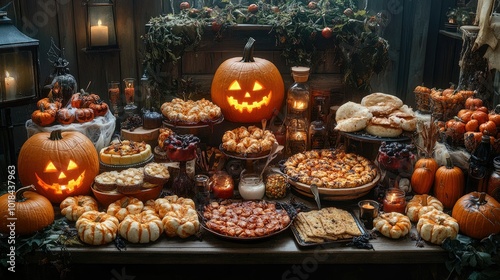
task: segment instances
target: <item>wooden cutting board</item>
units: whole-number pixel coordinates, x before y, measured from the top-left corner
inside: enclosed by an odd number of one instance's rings
[[[138,127],[131,131],[126,129],[121,129],[121,139],[131,140],[134,141],[139,142],[143,141],[150,145],[153,150],[158,144],[159,128],[151,129],[145,129],[142,127]]]

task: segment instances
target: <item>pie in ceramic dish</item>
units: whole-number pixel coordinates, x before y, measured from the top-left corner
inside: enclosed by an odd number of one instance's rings
[[[152,155],[152,150],[150,145],[145,143],[144,141],[140,142],[129,140],[124,140],[122,141],[114,142],[110,145],[101,149],[99,155],[101,162],[105,164],[114,165],[128,165],[140,163],[145,161],[149,159]]]
[[[288,158],[284,164],[284,171],[291,180],[307,185],[315,184],[321,189],[353,189],[370,184],[379,177],[378,170],[376,166],[373,162],[362,156],[352,153],[348,153],[339,149],[323,149],[319,150],[313,150],[295,154]]]

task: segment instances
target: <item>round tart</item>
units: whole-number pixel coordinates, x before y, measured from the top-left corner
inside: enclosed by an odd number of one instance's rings
[[[119,172],[117,171],[110,171],[108,172],[104,172],[97,175],[94,180],[94,184],[95,188],[101,191],[111,191],[115,190],[117,186],[116,182],[118,175],[119,177]]]
[[[170,176],[168,169],[169,168],[164,165],[159,163],[153,162],[144,166],[144,181],[152,184],[163,185],[169,180]]]
[[[117,191],[124,194],[133,194],[139,192],[144,181],[144,173],[143,168],[130,168],[121,171],[116,179]]]
[[[145,143],[144,141],[140,142],[129,140],[122,140],[124,141],[114,142],[109,146],[101,149],[99,154],[101,162],[105,164],[116,165],[129,165],[143,162],[147,160],[152,154],[152,150],[150,145]]]

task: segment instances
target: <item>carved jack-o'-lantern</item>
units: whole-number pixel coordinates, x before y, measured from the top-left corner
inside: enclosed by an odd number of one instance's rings
[[[25,185],[35,185],[37,192],[45,196],[53,203],[59,203],[69,196],[90,194],[90,187],[95,177],[99,172],[99,163],[97,151],[89,138],[80,132],[74,131],[61,132],[59,129],[51,132],[43,132],[35,134],[26,141],[21,148],[18,159],[18,172],[20,181]]]
[[[280,110],[284,97],[284,85],[282,77],[276,66],[271,62],[261,58],[253,57],[253,45],[255,40],[250,37],[244,49],[243,58],[236,57],[228,59],[219,66],[214,76],[211,87],[211,95],[212,101],[220,107],[225,119],[235,122],[249,123],[254,122],[258,122],[264,119],[270,119],[273,113],[274,109]]]

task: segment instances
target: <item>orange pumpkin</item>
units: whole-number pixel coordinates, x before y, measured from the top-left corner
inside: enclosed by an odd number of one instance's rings
[[[230,121],[244,123],[260,122],[263,119],[270,119],[275,109],[280,110],[284,99],[284,85],[282,77],[277,67],[271,62],[261,58],[253,57],[253,45],[255,40],[250,37],[244,49],[243,58],[235,57],[226,60],[219,66],[214,75],[211,87],[211,98],[213,102],[221,108],[224,118]]]
[[[465,107],[466,109],[475,110],[478,108],[483,106],[483,100],[479,98],[473,97],[475,96],[469,96],[465,101]]]
[[[438,200],[442,202],[444,208],[451,209],[454,205],[457,200],[463,195],[465,186],[465,180],[463,172],[459,167],[453,165],[452,160],[448,154],[446,157],[446,165],[439,167],[435,174],[434,185],[434,195]]]
[[[435,174],[431,169],[424,166],[422,167],[419,167],[415,169],[414,170],[411,177],[411,186],[413,191],[418,194],[428,194],[430,191],[432,187],[434,179],[434,174]]]
[[[39,107],[39,109],[34,111],[31,116],[32,121],[36,124],[42,126],[48,126],[55,122],[56,118],[56,112],[58,112],[54,109],[46,109],[43,105]]]
[[[98,154],[92,142],[88,137],[81,133],[76,131],[71,131],[61,132],[61,130],[55,130],[51,132],[40,132],[28,138],[21,148],[18,158],[18,172],[20,181],[24,185],[35,185],[37,192],[45,196],[53,203],[59,203],[68,196],[85,195],[90,193],[90,187],[95,177],[99,171],[99,165]]]
[[[439,165],[436,160],[432,157],[421,157],[423,158],[419,158],[415,163],[414,168],[425,167],[429,168],[433,173],[434,175],[435,173],[439,167]]]
[[[452,210],[452,217],[458,221],[460,232],[472,238],[481,239],[486,237],[492,234],[496,234],[500,233],[500,203],[494,199],[494,198],[483,192],[471,192],[459,198]]]
[[[33,184],[19,189],[15,192],[9,188],[9,192],[0,197],[0,220],[0,232],[6,234],[15,229],[15,233],[21,235],[30,235],[40,230],[53,223],[55,215],[53,206],[49,200],[43,196],[28,189],[34,189]],[[15,218],[14,228],[9,227],[13,221],[8,218]],[[12,196],[16,197],[13,200]]]

